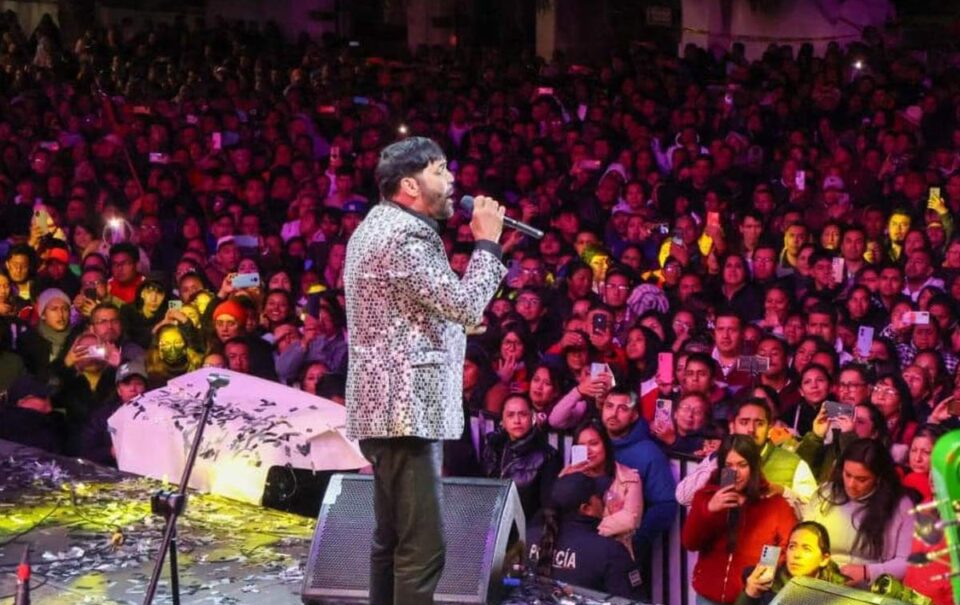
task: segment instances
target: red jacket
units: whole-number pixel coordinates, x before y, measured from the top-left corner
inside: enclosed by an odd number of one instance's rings
[[[700,552],[693,573],[692,583],[697,594],[718,603],[733,603],[744,586],[742,578],[744,569],[758,563],[762,547],[767,544],[781,547],[784,556],[789,535],[797,520],[793,509],[781,495],[767,495],[754,502],[747,502],[740,508],[735,547],[732,553],[728,552],[727,527],[728,511],[710,512],[706,505],[719,488],[713,481],[696,493],[682,532],[682,544],[687,550]],[[767,494],[768,483],[763,479],[762,486],[763,492]]]

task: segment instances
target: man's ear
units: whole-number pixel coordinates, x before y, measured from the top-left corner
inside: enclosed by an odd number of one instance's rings
[[[413,177],[403,177],[400,182],[400,189],[402,193],[414,198],[419,197],[420,193],[420,186],[418,181]]]

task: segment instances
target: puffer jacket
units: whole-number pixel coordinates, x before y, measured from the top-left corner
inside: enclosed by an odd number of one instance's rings
[[[548,443],[545,434],[535,425],[528,434],[516,441],[511,441],[506,432],[501,428],[487,436],[482,455],[483,469],[486,477],[510,479],[516,484],[524,511],[528,519],[541,508],[541,503],[546,499],[562,465],[557,450]]]

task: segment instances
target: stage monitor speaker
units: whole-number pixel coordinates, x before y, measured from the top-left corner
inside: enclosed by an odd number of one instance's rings
[[[904,605],[902,601],[869,592],[806,577],[795,577],[777,594],[770,605],[860,605],[864,604],[883,605]]]
[[[434,598],[437,605],[498,603],[503,597],[504,563],[508,549],[525,539],[525,520],[516,488],[511,481],[489,479],[447,478],[443,480],[443,518],[446,548],[445,567]],[[323,499],[305,573],[302,595],[303,603],[331,605],[368,603],[369,595],[370,551],[374,527],[373,498],[373,478],[369,476],[336,474],[331,478]]]

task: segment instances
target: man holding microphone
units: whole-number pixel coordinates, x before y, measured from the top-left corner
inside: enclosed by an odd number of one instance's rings
[[[506,270],[500,259],[504,210],[494,199],[476,197],[470,225],[476,244],[462,280],[450,267],[440,236],[438,222],[453,215],[453,178],[441,148],[429,138],[410,137],[387,146],[381,153],[376,173],[381,199],[351,237],[347,250],[344,280],[349,341],[349,358],[346,397],[348,436],[355,438],[374,469],[374,509],[377,521],[371,552],[370,602],[375,605],[421,605],[431,603],[443,570],[444,560],[440,473],[442,453],[441,439],[458,439],[463,432],[462,379],[467,327],[478,325]]]

